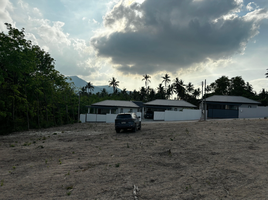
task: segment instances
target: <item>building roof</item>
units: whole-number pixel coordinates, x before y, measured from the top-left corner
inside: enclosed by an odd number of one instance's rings
[[[134,103],[138,106],[142,108],[143,106],[144,108],[144,103],[141,101],[131,101]]]
[[[151,101],[144,104],[146,106],[154,106],[175,107],[183,107],[194,108],[197,106],[194,106],[194,105],[187,102],[183,100],[169,100],[161,99],[157,99],[152,101]]]
[[[219,95],[216,95],[209,97],[205,99],[207,103],[208,102],[216,102],[229,103],[252,104],[260,104],[260,102],[255,101],[242,96],[231,96]]]
[[[87,107],[110,107],[108,108],[115,107],[119,107],[134,108],[138,108],[140,107],[136,105],[136,104],[131,101],[127,101],[113,100],[107,100],[99,102],[93,104],[90,106]]]

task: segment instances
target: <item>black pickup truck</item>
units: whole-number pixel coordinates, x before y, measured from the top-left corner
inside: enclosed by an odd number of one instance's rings
[[[138,131],[136,130],[141,130],[141,124],[140,117],[139,117],[134,113],[122,113],[118,114],[115,120],[115,129],[118,134],[121,130],[125,130],[130,129],[134,132]]]

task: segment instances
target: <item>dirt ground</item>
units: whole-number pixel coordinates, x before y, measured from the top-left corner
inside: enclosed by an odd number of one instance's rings
[[[7,136],[0,136],[0,199],[94,199],[103,200],[120,199],[124,200],[139,199],[169,200],[174,199],[266,199],[268,195],[268,120],[263,119],[247,120],[216,120],[204,122],[198,122],[142,123],[142,130],[135,133],[127,132],[116,134],[113,124],[77,124],[12,134]]]

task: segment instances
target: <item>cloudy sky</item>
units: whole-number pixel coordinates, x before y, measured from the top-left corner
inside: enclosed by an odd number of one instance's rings
[[[57,0],[0,0],[0,31],[6,31],[5,22],[11,23],[16,28],[25,28],[27,38],[50,53],[56,61],[56,69],[65,75],[77,76],[96,85],[107,85],[109,80],[113,77],[120,81],[119,86],[128,90],[139,89],[143,86],[142,75],[148,74],[152,77],[150,86],[155,89],[167,72],[173,81],[177,76],[186,83],[192,82],[196,88],[201,86],[201,82],[205,80],[210,83],[223,75],[230,77],[240,76],[251,84],[257,93],[263,88],[268,89],[268,80],[264,75],[268,66],[268,0],[262,0],[141,0]]]

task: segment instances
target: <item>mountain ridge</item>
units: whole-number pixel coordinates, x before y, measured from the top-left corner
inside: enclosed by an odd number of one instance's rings
[[[73,82],[76,88],[79,89],[86,86],[88,82],[86,82],[86,81],[82,79],[77,76],[67,76],[67,77],[72,79],[70,81],[68,78],[67,82],[69,83],[72,83]],[[92,93],[95,94],[99,92],[99,93],[104,89],[106,90],[108,94],[114,93],[113,92],[113,88],[108,85],[103,85],[99,86],[93,85],[94,87],[94,91],[93,89]],[[120,88],[116,88],[119,90],[117,91],[121,91],[121,89]]]

